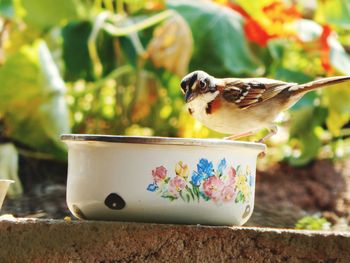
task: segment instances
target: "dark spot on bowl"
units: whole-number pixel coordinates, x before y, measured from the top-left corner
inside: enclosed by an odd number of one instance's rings
[[[242,219],[246,218],[248,215],[249,217],[249,215],[251,211],[251,206],[249,205],[247,205],[244,212],[242,216]]]
[[[120,210],[124,208],[126,204],[122,197],[115,193],[111,193],[106,197],[105,202],[104,202],[107,207],[114,210]]]
[[[82,211],[81,211],[77,205],[73,204],[72,206],[73,212],[74,215],[80,219],[86,219],[86,217]]]

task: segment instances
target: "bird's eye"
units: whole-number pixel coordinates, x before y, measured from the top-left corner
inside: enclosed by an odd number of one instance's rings
[[[206,83],[204,80],[200,80],[199,83],[200,90],[201,88],[202,90],[205,89],[207,84]]]
[[[186,81],[184,80],[182,80],[180,85],[181,87],[182,92],[185,94],[187,90],[187,88]]]

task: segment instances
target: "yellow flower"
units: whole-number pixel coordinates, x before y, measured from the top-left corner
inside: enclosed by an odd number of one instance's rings
[[[248,200],[249,192],[249,188],[247,184],[243,184],[245,185],[242,185],[241,189],[240,189],[246,200],[247,198]]]
[[[242,186],[247,184],[247,180],[245,176],[243,175],[239,175],[237,178],[237,188],[241,188]]]
[[[175,173],[179,176],[185,178],[183,179],[187,179],[189,175],[189,168],[187,164],[185,164],[181,161],[179,161],[175,166]]]

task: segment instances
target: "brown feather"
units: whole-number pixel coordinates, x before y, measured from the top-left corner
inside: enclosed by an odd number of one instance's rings
[[[222,93],[223,97],[226,101],[235,103],[238,107],[243,108],[247,108],[252,106],[256,104],[269,99],[275,96],[284,90],[292,85],[297,85],[293,83],[289,83],[262,78],[254,79],[248,79],[225,79],[226,84],[224,89]]]
[[[296,94],[300,93],[304,93],[322,87],[335,85],[343,82],[350,81],[350,76],[335,76],[337,77],[333,77],[325,78],[309,82],[308,83],[295,86],[292,87],[288,90]]]

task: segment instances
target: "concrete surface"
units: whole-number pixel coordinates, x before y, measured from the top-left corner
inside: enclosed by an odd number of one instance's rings
[[[350,262],[350,233],[342,233],[301,231],[265,228],[225,227],[147,224],[137,223],[58,220],[39,220],[6,218],[0,220],[0,262]]]

